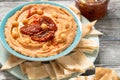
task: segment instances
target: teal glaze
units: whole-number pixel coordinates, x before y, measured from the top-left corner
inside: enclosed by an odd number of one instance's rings
[[[2,19],[0,27],[0,39],[2,44],[7,50],[8,51],[15,56],[16,56],[23,59],[33,61],[47,61],[55,59],[63,56],[68,54],[69,53],[76,47],[79,42],[81,38],[82,31],[81,27],[81,23],[79,19],[77,17],[75,13],[65,6],[61,4],[50,2],[51,1],[46,2],[40,1],[42,2],[37,1],[39,2],[29,2],[18,6],[9,11],[6,16]],[[8,18],[12,16],[12,14],[13,16],[15,12],[19,10],[26,5],[28,4],[50,4],[56,6],[58,6],[65,9],[70,13],[71,13],[75,20],[78,26],[77,33],[73,42],[69,47],[60,53],[54,56],[47,57],[43,58],[33,58],[25,56],[15,51],[11,48],[10,47],[7,43],[5,39],[4,31],[6,22],[7,22]]]
[[[0,23],[0,33],[1,31],[1,21]],[[0,34],[0,41],[1,39],[1,35],[3,34]]]

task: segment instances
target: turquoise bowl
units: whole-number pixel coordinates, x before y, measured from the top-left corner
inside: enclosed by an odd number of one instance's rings
[[[56,3],[48,1],[49,2],[38,1],[40,2],[29,2],[18,6],[9,11],[6,15],[2,20],[0,26],[0,38],[1,42],[5,49],[7,49],[7,51],[15,56],[26,60],[33,61],[48,61],[53,60],[66,55],[70,53],[77,45],[79,42],[81,38],[82,31],[81,26],[81,22],[80,21],[74,12],[69,9],[68,7],[61,4]],[[71,45],[64,50],[60,53],[56,55],[48,57],[40,58],[34,58],[23,55],[17,52],[10,47],[7,42],[6,42],[4,33],[5,29],[5,25],[8,19],[9,18],[13,15],[14,15],[16,11],[20,10],[22,8],[26,5],[28,5],[29,4],[52,4],[50,5],[58,6],[65,9],[66,10],[74,17],[74,19],[76,22],[78,26],[77,31],[77,33],[74,40]]]

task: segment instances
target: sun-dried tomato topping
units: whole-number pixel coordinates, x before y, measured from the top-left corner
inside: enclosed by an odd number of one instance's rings
[[[57,29],[56,25],[52,19],[46,16],[42,16],[40,19],[40,25],[43,23],[47,24],[49,30],[56,31]]]
[[[53,39],[54,35],[54,31],[50,31],[47,30],[43,31],[42,31],[31,36],[31,39],[35,41],[43,42],[48,41],[52,39]]]
[[[34,35],[32,34],[37,33],[41,31],[42,29],[39,24],[32,24],[34,23],[26,25],[21,28],[20,29],[21,32],[27,35]]]
[[[24,26],[20,28],[20,30],[22,33],[30,36],[32,40],[40,42],[43,42],[48,41],[53,39],[54,37],[55,32],[57,29],[56,25],[52,19],[46,16],[42,16],[42,18],[41,16],[37,22],[36,20],[31,23]],[[42,29],[41,26],[42,24],[46,24],[48,26],[47,29]]]

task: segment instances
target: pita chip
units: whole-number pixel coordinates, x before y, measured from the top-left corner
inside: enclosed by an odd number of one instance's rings
[[[97,21],[94,21],[87,24],[83,25],[82,26],[82,37],[85,37],[86,36],[92,31],[93,27]]]
[[[45,68],[49,75],[51,79],[52,80],[56,80],[56,76],[54,71],[51,65],[52,64],[44,64]]]
[[[93,62],[90,61],[83,52],[79,49],[77,50],[73,53],[70,55],[73,60],[78,64],[79,64],[80,67],[85,71],[89,69],[93,69],[94,67],[94,66]]]
[[[6,70],[14,67],[24,62],[26,60],[22,59],[21,59],[15,56],[11,55],[8,57],[8,59],[2,67],[1,70]]]
[[[98,80],[112,80],[112,72],[104,74],[105,75]]]
[[[84,39],[82,38],[77,47],[75,47],[81,49],[82,52],[83,50],[83,52],[92,54],[99,46],[99,45],[95,40],[89,39]]]
[[[69,79],[70,80],[94,80],[94,76],[77,76],[77,77]]]
[[[87,80],[87,77],[85,76],[78,76],[76,77],[68,79],[70,80]]]
[[[98,67],[96,67],[96,71],[95,72],[96,78],[94,79],[98,80],[102,78],[106,73],[110,72],[112,71],[106,68]]]
[[[64,56],[60,58],[59,57],[56,61],[66,69],[71,71],[76,72],[85,73],[85,71],[83,67],[78,64],[75,60],[70,57],[72,56],[67,55],[69,56]]]
[[[112,76],[112,80],[120,80],[120,78],[117,73],[113,70],[112,69],[113,73]]]
[[[56,76],[56,78],[57,80],[62,79],[70,76],[66,75],[65,75],[63,71],[59,65],[56,61],[50,61],[50,65],[51,64]]]
[[[41,62],[34,61],[36,62],[25,62],[21,64],[20,63],[20,68],[23,74],[26,74],[26,68],[33,67],[41,66],[42,65]]]
[[[49,76],[44,66],[45,65],[41,65],[39,66],[26,68],[26,72],[29,80],[34,80],[43,79],[49,77]]]
[[[95,80],[120,80],[119,76],[118,75],[114,70],[107,68],[100,67],[96,67],[96,73],[95,71],[96,77],[95,75]]]
[[[95,80],[95,76],[89,76],[88,75],[87,80]]]
[[[75,52],[68,56],[60,57],[62,58],[57,59],[58,63],[59,63],[64,67],[69,70],[83,73],[88,69],[93,69],[94,68],[94,64],[88,59],[82,51],[78,50],[75,51]]]
[[[65,73],[63,74],[70,77],[74,72],[75,74],[75,72],[65,69],[62,65],[58,64],[63,72]]]
[[[95,49],[81,49],[81,51],[85,53],[90,54],[95,53],[93,52],[97,49],[93,50]]]
[[[20,69],[22,73],[22,74],[26,74],[26,66],[23,62],[21,65],[20,63]]]
[[[93,29],[89,34],[89,35],[94,36],[103,35],[103,33],[95,29]]]

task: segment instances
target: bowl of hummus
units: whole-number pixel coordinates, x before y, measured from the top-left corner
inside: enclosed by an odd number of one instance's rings
[[[44,2],[40,1],[42,2],[29,2],[18,6],[8,12],[6,16],[2,19],[1,23],[0,38],[1,42],[6,49],[12,54],[20,58],[32,61],[47,61],[55,59],[66,55],[72,51],[80,41],[82,31],[81,30],[81,24],[75,13],[65,6],[57,3],[49,2]]]

